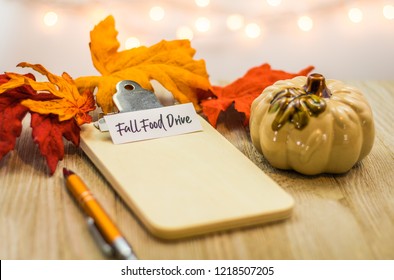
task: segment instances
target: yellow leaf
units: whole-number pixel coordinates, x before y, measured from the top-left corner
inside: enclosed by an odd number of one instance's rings
[[[138,83],[144,88],[149,90],[153,90],[150,81],[156,80],[172,93],[177,100],[182,103],[192,102],[197,110],[200,110],[197,93],[201,91],[209,92],[211,87],[208,77],[204,60],[194,60],[193,58],[195,51],[190,45],[190,41],[184,40],[162,41],[150,47],[140,47],[122,51],[118,51],[120,45],[116,38],[118,33],[115,29],[115,22],[113,17],[109,16],[95,27],[90,34],[91,39],[90,46],[92,60],[95,67],[100,73],[102,77],[83,77],[76,79],[76,83],[79,89],[91,89],[98,88],[96,100],[98,105],[103,109],[104,113],[108,113],[114,110],[113,106],[112,96],[116,90],[116,84],[122,80],[132,80]]]

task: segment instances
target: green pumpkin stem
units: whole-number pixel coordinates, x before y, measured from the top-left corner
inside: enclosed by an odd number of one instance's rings
[[[313,73],[308,76],[307,81],[304,87],[305,92],[308,94],[312,94],[325,98],[330,98],[332,94],[331,93],[329,89],[327,87],[325,81],[325,77],[322,75],[317,73]]]

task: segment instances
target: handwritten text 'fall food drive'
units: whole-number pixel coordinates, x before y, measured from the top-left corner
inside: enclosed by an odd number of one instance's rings
[[[151,120],[146,118],[139,120],[135,119],[131,120],[130,119],[128,124],[123,122],[116,124],[117,131],[121,137],[125,133],[132,133],[147,132],[150,130],[163,129],[167,132],[167,127],[172,128],[175,124],[175,126],[187,124],[191,124],[192,120],[189,116],[183,116],[177,115],[177,118],[172,114],[168,114],[164,119],[162,114],[160,114],[159,119],[155,120]]]
[[[199,120],[192,104],[188,103],[189,104],[184,104],[159,108],[111,115],[105,117],[112,139],[115,144],[144,140],[148,139],[165,137],[193,132],[202,130],[201,124]]]

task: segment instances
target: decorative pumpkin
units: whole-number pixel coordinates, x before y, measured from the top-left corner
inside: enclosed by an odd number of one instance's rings
[[[279,81],[265,89],[261,95],[255,99],[252,104],[250,122],[250,132],[253,144],[274,167],[282,169],[293,169],[301,173],[308,175],[323,173],[342,173],[346,172],[367,155],[372,148],[374,139],[374,123],[371,109],[368,103],[360,91],[337,80],[326,80],[321,74],[312,74],[307,77],[301,76],[288,80]]]

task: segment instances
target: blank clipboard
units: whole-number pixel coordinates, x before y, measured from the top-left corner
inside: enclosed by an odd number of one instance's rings
[[[204,131],[119,145],[113,145],[109,132],[101,132],[91,124],[82,126],[81,139],[81,147],[87,155],[140,220],[153,235],[166,239],[172,239],[197,235],[210,232],[260,224],[289,217],[294,203],[293,199],[260,169],[201,117],[199,117]]]

